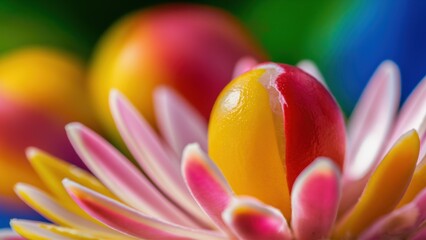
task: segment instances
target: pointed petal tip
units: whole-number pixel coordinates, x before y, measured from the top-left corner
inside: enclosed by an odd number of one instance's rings
[[[191,144],[186,144],[188,145],[184,148],[182,157],[184,161],[190,159],[189,156],[193,154],[202,154],[202,151],[200,145],[197,143],[189,143]]]
[[[234,234],[244,239],[292,239],[290,230],[288,226],[287,221],[279,210],[265,204],[256,199],[249,197],[239,197],[233,199],[222,214],[222,218],[224,221],[230,228]]]
[[[26,148],[25,152],[27,159],[31,161],[34,158],[41,152],[41,150],[35,147],[31,147],[33,146]]]
[[[70,122],[72,123],[68,123],[65,127],[65,129],[68,134],[72,134],[77,133],[86,127],[81,123],[79,122]]]
[[[271,214],[278,217],[285,219],[281,212],[277,209],[268,205],[266,205],[258,200],[258,199],[250,197],[236,197],[231,200],[231,201],[225,210],[223,211],[222,216],[224,220],[228,223],[232,221],[235,214],[239,214],[245,212],[253,211],[257,211],[263,213]]]
[[[393,144],[392,146],[394,146],[401,142],[402,141],[404,141],[404,139],[409,138],[414,145],[412,146],[415,146],[420,149],[420,137],[417,130],[416,129],[412,129],[408,131],[400,136],[399,137]]]
[[[79,190],[82,189],[83,186],[78,183],[67,178],[66,178],[62,180],[62,184],[67,191],[68,192],[76,193],[78,189]]]
[[[393,60],[387,59],[382,62],[381,63],[379,66],[380,69],[380,66],[384,66],[389,67],[395,69],[399,70],[398,69],[398,66]]]
[[[76,185],[76,183],[67,178],[63,179],[62,182],[63,186],[67,189],[71,187]]]
[[[127,101],[128,101],[127,97],[119,90],[114,88],[110,90],[109,95],[109,105],[113,115],[119,110],[119,108],[118,106],[122,105]]]
[[[66,178],[62,180],[62,184],[70,196],[73,197],[73,198],[78,196],[80,191],[82,191],[82,186],[79,184],[67,178]],[[83,190],[84,192],[84,189]]]
[[[378,66],[375,73],[380,72],[378,71],[383,71],[391,77],[387,78],[390,81],[394,82],[397,86],[400,85],[400,72],[399,68],[397,64],[391,60],[385,60]],[[373,77],[375,75],[374,73]]]
[[[166,85],[159,85],[161,86],[157,86],[154,90],[154,96],[163,96],[168,94],[174,92],[172,88]]]
[[[308,176],[313,172],[315,171],[319,171],[324,174],[336,174],[338,179],[342,178],[341,177],[341,173],[340,169],[330,158],[326,157],[318,157],[302,172],[296,180],[295,185],[296,187],[296,182],[303,182],[304,178]]]
[[[158,86],[154,89],[153,93],[153,97],[155,105],[156,106],[162,106],[169,101],[171,100],[174,95],[179,95],[174,89],[168,86],[163,84],[163,85]]]
[[[30,185],[29,185],[25,183],[19,182],[15,184],[13,188],[14,192],[19,196],[24,192],[30,188]]]
[[[258,62],[256,59],[250,56],[244,56],[237,61],[235,65],[233,74],[233,78],[235,78],[239,76],[253,68]]]
[[[109,93],[109,97],[110,101],[112,100],[121,98],[123,95],[121,91],[116,88],[112,88]]]

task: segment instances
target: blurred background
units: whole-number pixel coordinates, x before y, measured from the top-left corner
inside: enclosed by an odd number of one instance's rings
[[[418,0],[360,0],[354,1],[324,0],[203,1],[186,2],[192,4],[200,4],[221,9],[220,14],[205,18],[210,10],[199,14],[196,8],[180,14],[173,13],[179,9],[177,4],[166,10],[153,11],[151,7],[167,3],[167,1],[135,0],[107,1],[0,0],[0,217],[0,227],[7,227],[10,217],[40,218],[34,213],[24,207],[14,195],[11,187],[17,181],[26,181],[41,187],[43,183],[37,179],[25,159],[24,149],[33,144],[77,165],[82,165],[69,147],[62,129],[67,122],[80,121],[103,133],[119,146],[109,120],[101,121],[108,118],[102,98],[110,87],[121,88],[132,100],[137,102],[138,87],[127,91],[124,85],[139,86],[125,80],[109,77],[121,71],[121,76],[127,76],[128,71],[137,71],[128,77],[137,80],[141,71],[126,67],[134,60],[136,66],[149,66],[148,76],[168,79],[161,84],[168,83],[183,93],[190,101],[196,104],[194,90],[177,82],[186,80],[173,79],[172,74],[181,74],[191,76],[216,76],[210,72],[202,73],[189,73],[172,61],[185,59],[172,50],[166,51],[173,41],[163,41],[160,29],[167,29],[170,23],[158,19],[171,13],[170,21],[183,26],[172,26],[172,30],[190,28],[187,33],[198,33],[202,28],[207,37],[191,38],[207,42],[193,47],[207,49],[211,46],[221,47],[234,55],[213,56],[207,51],[198,51],[189,58],[202,62],[201,69],[212,69],[208,62],[221,61],[229,64],[220,68],[224,69],[225,83],[213,86],[220,88],[230,80],[231,71],[237,57],[251,55],[260,61],[266,60],[294,64],[304,59],[311,59],[317,64],[341,107],[348,116],[373,72],[382,61],[388,59],[395,61],[400,68],[402,80],[402,99],[406,97],[426,73],[426,27],[424,20],[426,1]],[[142,51],[156,60],[138,60],[139,55],[126,58],[126,66],[113,73],[109,71],[124,62],[115,56],[129,46],[137,46],[145,43]],[[163,58],[176,64],[153,65],[148,64]],[[207,98],[207,106],[196,106],[206,117],[211,104]],[[140,110],[150,118],[150,106],[145,107],[141,102]],[[191,26],[200,19],[210,23],[204,26]],[[151,36],[151,41],[160,43],[150,45],[144,41],[145,34]],[[175,67],[180,71],[170,73],[166,69]],[[144,83],[149,90],[157,83]],[[139,19],[139,10],[149,12]],[[137,32],[127,41],[127,32]],[[230,20],[223,10],[236,17]],[[224,38],[216,37],[216,34],[225,34]]]

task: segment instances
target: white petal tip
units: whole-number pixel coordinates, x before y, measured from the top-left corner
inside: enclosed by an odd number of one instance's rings
[[[71,133],[80,131],[85,126],[81,123],[77,122],[74,122],[67,124],[65,127],[67,133]]]
[[[25,151],[25,152],[27,159],[29,159],[31,162],[31,158],[32,159],[41,152],[41,150],[35,147],[28,147]]]

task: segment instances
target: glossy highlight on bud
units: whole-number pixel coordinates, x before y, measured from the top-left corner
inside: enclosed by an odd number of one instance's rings
[[[224,174],[237,194],[251,195],[282,210],[288,217],[290,208],[289,193],[295,180],[302,170],[318,157],[323,156],[332,159],[338,167],[342,168],[345,152],[345,128],[342,114],[338,106],[326,88],[313,77],[297,67],[281,64],[268,63],[259,65],[252,70],[233,80],[223,91],[216,102],[209,125],[209,154]]]

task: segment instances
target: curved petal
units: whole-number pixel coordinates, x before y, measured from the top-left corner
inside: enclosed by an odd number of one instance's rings
[[[296,180],[291,196],[292,200],[292,227],[295,237],[300,240],[315,239],[327,239],[329,236],[334,223],[336,219],[337,212],[340,199],[341,188],[340,181],[340,172],[335,164],[330,160],[326,158],[318,158],[303,171]]]
[[[0,229],[0,239],[5,240],[25,240],[24,238],[19,235],[15,232],[10,229]]]
[[[84,230],[97,236],[106,236],[110,235],[120,237],[123,235],[117,233],[98,222],[94,219],[96,223],[90,220],[83,218],[78,215],[63,208],[59,202],[40,190],[32,186],[20,183],[15,186],[15,191],[20,198],[27,204],[32,208],[45,217],[55,223],[59,225],[72,227],[78,229]]]
[[[112,114],[119,132],[130,151],[142,168],[144,172],[165,195],[198,219],[202,220],[207,226],[211,224],[206,216],[195,202],[186,187],[180,172],[180,163],[166,151],[163,144],[158,137],[155,132],[145,120],[123,95],[116,90],[113,90],[110,95],[110,103]]]
[[[338,239],[346,237],[355,238],[376,220],[393,210],[401,199],[407,187],[411,180],[416,164],[419,151],[419,138],[417,132],[413,130],[402,136],[400,140],[396,143],[377,168],[371,177],[357,203],[349,213],[338,224],[334,233],[334,237]]]
[[[19,233],[29,239],[40,239],[40,237],[49,237],[48,239],[63,239],[94,240],[98,240],[102,238],[95,236],[91,235],[86,232],[80,230],[64,227],[46,223],[34,221],[30,221],[17,219],[13,219],[10,224],[14,227],[12,228],[19,230]],[[123,240],[130,240],[134,238],[121,235],[119,238]],[[112,235],[103,237],[102,239],[109,239],[118,238]]]
[[[198,144],[190,144],[184,149],[182,164],[182,173],[189,189],[195,199],[204,211],[219,227],[225,231],[228,231],[227,227],[222,218],[222,213],[230,203],[234,195],[233,193],[221,172],[201,149]]]
[[[279,210],[264,204],[255,199],[249,198],[234,198],[233,200],[225,210],[222,215],[224,221],[235,235],[240,239],[252,240],[259,239],[272,239],[289,240],[293,239],[289,227],[285,218]]]
[[[113,194],[94,177],[86,171],[52,156],[36,148],[31,147],[27,149],[26,154],[28,159],[38,175],[56,198],[59,199],[62,205],[69,210],[87,219],[92,220],[85,212],[80,209],[68,195],[61,183],[64,178],[68,178],[81,184],[89,187],[110,197],[115,198]]]
[[[371,171],[380,155],[387,136],[393,123],[399,103],[400,95],[400,80],[398,67],[392,61],[385,61],[379,66],[362,95],[353,112],[348,126],[349,148],[348,146],[347,160],[344,173],[346,177],[357,180],[361,178]]]
[[[317,66],[313,61],[309,60],[303,60],[298,63],[297,62],[297,67],[301,68],[301,69],[309,74],[319,81],[319,82],[323,84],[323,86],[327,88],[328,90],[328,87],[320,71]]]
[[[426,239],[426,227],[422,227],[424,228],[420,228],[418,231],[411,235],[409,239],[412,240],[422,240]]]
[[[27,239],[45,239],[66,240],[72,240],[72,238],[69,238],[59,234],[52,232],[45,228],[42,227],[47,225],[46,224],[41,222],[22,220],[12,219],[10,223],[11,227],[19,234]]]
[[[412,202],[397,210],[383,217],[374,224],[366,231],[361,235],[360,239],[368,240],[381,239],[407,239],[426,219],[426,188]]]
[[[111,191],[123,201],[135,208],[140,210],[147,214],[157,218],[177,223],[188,226],[198,226],[197,223],[162,195],[145,176],[120,153],[102,138],[89,129],[78,123],[67,124],[66,129],[71,142],[77,152],[81,158],[90,169]]]
[[[154,95],[155,111],[159,128],[163,136],[167,141],[177,155],[177,156],[181,156],[183,150],[186,145],[197,141],[204,150],[207,150],[207,124],[203,117],[185,100],[170,88],[162,86],[156,89]]]
[[[107,225],[116,230],[135,237],[147,239],[220,239],[221,235],[215,232],[188,228],[165,222],[146,215],[116,201],[68,180],[64,180],[63,183],[69,194],[76,202],[76,203],[92,216]]]
[[[417,166],[410,183],[403,197],[399,203],[397,207],[401,207],[409,203],[424,189],[426,189],[426,158],[423,158],[422,162],[419,164]]]
[[[233,79],[246,72],[250,70],[256,65],[258,64],[258,62],[255,58],[249,57],[244,57],[240,59],[239,59],[235,66],[233,74]]]
[[[422,122],[426,116],[426,77],[421,80],[414,90],[404,103],[401,109],[389,142],[388,141],[388,146],[391,146],[394,142],[397,139],[404,133],[411,129],[416,129],[421,137],[426,129],[421,129]]]

